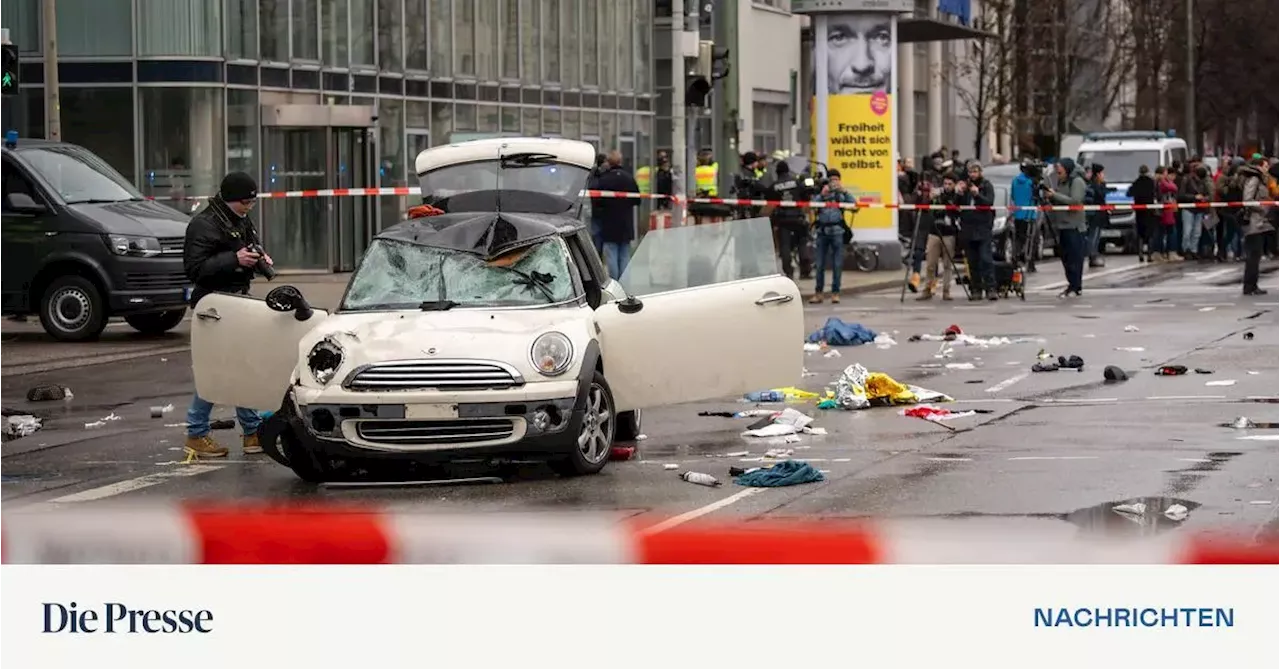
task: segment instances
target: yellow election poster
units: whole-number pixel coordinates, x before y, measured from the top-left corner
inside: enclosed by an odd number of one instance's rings
[[[888,112],[891,101],[885,91],[878,91],[870,95],[837,95],[828,97],[828,155],[826,161],[828,167],[839,170],[845,187],[861,203],[893,202],[896,179],[896,168],[893,154],[891,117]],[[861,209],[853,222],[855,228],[896,228],[896,215],[894,209]]]

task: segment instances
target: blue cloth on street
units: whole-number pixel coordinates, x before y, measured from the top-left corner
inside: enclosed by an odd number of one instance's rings
[[[876,336],[875,332],[857,323],[847,323],[837,317],[830,317],[823,326],[809,335],[807,339],[808,343],[818,343],[824,341],[831,346],[852,346],[873,342]]]
[[[785,460],[770,468],[765,468],[749,471],[735,478],[735,484],[751,487],[781,487],[823,481],[824,477],[822,473],[807,462],[791,460]]]

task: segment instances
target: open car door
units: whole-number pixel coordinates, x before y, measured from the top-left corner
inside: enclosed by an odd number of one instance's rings
[[[290,384],[293,371],[299,359],[299,342],[304,335],[328,316],[326,311],[313,308],[313,315],[307,321],[298,321],[293,312],[278,312],[269,308],[263,299],[250,296],[215,293],[202,297],[195,308],[191,332],[192,367],[197,393],[205,400],[221,405],[255,409],[260,411],[277,410]]]
[[[803,307],[798,285],[777,272],[772,230],[767,218],[654,230],[645,236],[620,281],[628,298],[606,303],[596,310],[605,375],[620,411],[735,396],[757,390],[798,385],[803,373]]]

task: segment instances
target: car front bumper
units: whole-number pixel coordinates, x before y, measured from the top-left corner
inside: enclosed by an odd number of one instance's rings
[[[530,384],[518,389],[456,393],[425,392],[369,393],[294,387],[295,432],[312,449],[342,457],[418,458],[422,456],[445,459],[467,455],[504,453],[513,451],[539,453],[563,450],[581,419],[576,380]]]

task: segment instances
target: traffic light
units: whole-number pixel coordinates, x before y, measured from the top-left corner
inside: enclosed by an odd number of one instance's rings
[[[712,46],[712,53],[711,76],[713,81],[727,77],[732,69],[729,60],[730,50],[726,47],[716,47]]]
[[[689,74],[685,97],[687,104],[691,106],[706,106],[708,96],[712,89],[713,76],[714,46],[711,41],[704,40],[699,43],[698,56],[695,69]]]
[[[2,44],[3,56],[2,85],[2,92],[4,96],[16,95],[18,93],[19,81],[19,65],[18,46],[11,44]]]

